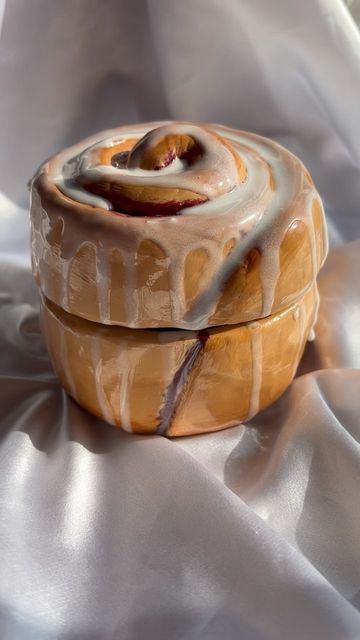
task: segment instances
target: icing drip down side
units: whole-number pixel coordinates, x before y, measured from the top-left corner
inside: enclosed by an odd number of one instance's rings
[[[233,277],[254,250],[260,258],[259,275],[260,299],[252,317],[245,317],[246,321],[270,315],[274,310],[281,271],[281,245],[294,221],[302,224],[309,244],[310,273],[304,278],[303,291],[289,291],[278,304],[279,309],[288,306],[311,285],[326,256],[327,248],[323,208],[317,192],[306,170],[298,159],[276,143],[256,135],[215,125],[207,125],[205,130],[186,124],[156,123],[107,131],[69,149],[50,160],[34,180],[32,190],[32,247],[34,272],[45,295],[68,311],[105,324],[117,324],[135,328],[160,326],[199,330],[218,324],[244,322],[233,310],[241,293],[232,294],[225,304],[224,297]],[[163,216],[139,214],[139,209],[123,213],[111,209],[111,203],[103,196],[115,187],[125,188],[121,197],[142,193],[144,184],[148,189],[144,200],[136,200],[136,207],[148,207],[150,195],[161,199],[154,206],[165,207],[170,192],[174,203],[184,202],[182,191],[193,200],[190,205]],[[80,294],[86,296],[83,309],[75,308]],[[88,276],[86,281],[80,272],[81,261],[87,266]],[[87,191],[95,184],[102,184],[99,193]],[[155,168],[159,156],[163,164],[161,168]],[[166,140],[165,148],[158,149],[162,140]],[[176,152],[169,162],[169,149]],[[320,221],[316,228],[314,210]],[[74,175],[81,176],[79,182],[74,181]],[[307,265],[300,264],[300,269],[306,271]],[[112,166],[112,157],[120,166]],[[319,224],[323,230],[319,239]],[[219,312],[222,303],[225,311]]]

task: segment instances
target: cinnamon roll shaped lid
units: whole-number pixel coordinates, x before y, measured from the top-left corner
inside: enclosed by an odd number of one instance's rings
[[[173,122],[130,126],[103,132],[56,155],[40,168],[31,184],[32,257],[34,275],[45,296],[70,313],[105,324],[117,324],[135,328],[174,327],[196,330],[215,325],[240,323],[264,317],[286,308],[302,295],[313,283],[327,253],[327,236],[321,200],[308,173],[300,160],[275,142],[253,134],[220,126]]]

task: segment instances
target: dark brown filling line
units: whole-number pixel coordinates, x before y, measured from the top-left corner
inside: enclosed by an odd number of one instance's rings
[[[159,414],[159,425],[156,433],[160,435],[165,435],[171,425],[183,393],[190,374],[197,360],[200,353],[202,352],[209,337],[209,332],[206,330],[200,330],[198,334],[196,342],[190,347],[175,374],[172,381],[165,391],[164,402]]]
[[[179,201],[157,202],[140,202],[134,201],[129,198],[116,194],[116,198],[111,201],[115,214],[119,209],[119,213],[131,216],[146,217],[165,217],[175,215],[181,215],[182,209],[202,204],[204,200],[202,197]],[[202,152],[199,145],[195,145],[191,149],[181,154],[177,155],[174,149],[169,149],[168,155],[163,158],[162,162],[154,167],[153,170],[158,171],[168,166],[178,157],[182,160],[186,160],[187,164],[191,166],[201,158]],[[118,169],[126,169],[130,153],[129,150],[114,154],[111,158],[111,165]],[[88,190],[96,194],[103,196],[103,190],[98,190],[97,185],[92,185]]]

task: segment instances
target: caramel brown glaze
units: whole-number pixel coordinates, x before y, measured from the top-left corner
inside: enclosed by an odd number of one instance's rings
[[[190,123],[154,123],[104,132],[56,156],[43,166],[32,182],[32,254],[34,275],[45,296],[67,311],[96,322],[139,328],[175,327],[197,331],[212,326],[246,322],[277,313],[299,298],[313,283],[327,255],[327,238],[323,207],[312,181],[301,162],[278,144],[255,135],[215,125],[205,125],[206,141],[212,136],[229,163],[231,178],[225,189],[237,179],[238,184],[228,192],[216,193],[221,173],[218,162],[213,172],[210,163],[202,165],[201,155],[208,152],[197,141],[195,136],[183,132],[194,126]],[[95,195],[81,188],[72,198],[60,190],[68,187],[58,178],[63,167],[86,148],[93,167],[103,167],[100,178],[93,183],[86,179],[86,188],[96,183],[103,197],[102,183],[112,184],[113,174],[105,176],[114,156],[119,156],[119,166],[130,167],[122,172],[124,179],[138,169],[141,175],[134,178],[135,182],[149,171],[143,204],[155,207],[164,217],[134,216],[112,210],[106,199],[100,207]],[[172,179],[195,185],[198,166],[202,180],[212,175],[205,201],[167,216],[173,202],[185,204],[187,200],[179,200],[180,187],[173,184]],[[133,183],[129,186],[139,191],[135,207],[141,202],[144,185]],[[163,173],[175,161],[186,163],[173,173]],[[201,192],[190,189],[183,190],[190,199]],[[122,183],[122,197],[128,197],[127,184]],[[75,199],[90,198],[91,204]]]
[[[246,171],[240,157],[236,155],[230,145],[218,135],[206,128],[180,124],[176,125],[163,125],[148,132],[130,148],[127,140],[117,143],[113,148],[114,153],[110,156],[106,147],[96,145],[87,155],[88,171],[82,171],[84,160],[80,163],[79,168],[74,174],[74,182],[89,192],[105,198],[111,205],[113,209],[130,215],[149,216],[165,216],[177,214],[183,209],[201,204],[209,199],[208,191],[211,184],[212,195],[218,196],[229,191],[246,178]],[[187,174],[187,182],[195,188],[163,186],[151,186],[151,179],[157,173],[170,166],[177,160],[182,162],[180,174]],[[219,167],[214,171],[218,158],[221,154],[225,167]],[[232,181],[226,181],[227,173],[233,169]],[[176,177],[179,172],[169,174],[169,184]],[[111,165],[120,171],[103,171]],[[98,175],[97,170],[101,166],[102,173]]]
[[[42,325],[52,363],[61,383],[72,397],[90,412],[119,427],[138,433],[178,436],[220,430],[248,419],[279,397],[290,383],[294,375],[308,336],[316,317],[317,301],[317,289],[315,283],[298,301],[279,313],[255,322],[197,332],[190,331],[134,330],[122,327],[105,327],[67,313],[46,299],[42,299]]]

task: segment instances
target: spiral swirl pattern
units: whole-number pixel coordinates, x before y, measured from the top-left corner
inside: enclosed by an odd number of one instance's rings
[[[216,125],[197,126],[190,123],[169,123],[165,122],[126,127],[101,133],[57,155],[42,167],[32,183],[32,247],[34,271],[44,295],[69,312],[105,324],[117,324],[132,327],[177,327],[196,330],[220,324],[234,324],[261,318],[287,307],[311,286],[326,255],[327,243],[322,204],[309,174],[297,158],[278,144],[256,135]]]
[[[113,136],[88,147],[64,163],[55,182],[63,193],[88,204],[133,215],[161,216],[175,214],[186,208],[214,199],[237,188],[246,179],[246,170],[241,158],[228,143],[217,134],[199,126],[179,123],[175,125],[164,125],[151,130],[136,142],[127,136]]]

